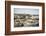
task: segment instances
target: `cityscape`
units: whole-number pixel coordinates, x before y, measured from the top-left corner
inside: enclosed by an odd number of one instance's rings
[[[14,14],[14,27],[28,27],[35,26],[33,27],[38,26],[39,26],[39,15],[35,15],[25,14]]]
[[[14,27],[36,27],[37,26],[38,28],[39,24],[39,9],[26,8],[14,8]]]

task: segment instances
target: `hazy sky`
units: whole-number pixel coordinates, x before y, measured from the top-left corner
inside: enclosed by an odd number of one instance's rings
[[[19,14],[31,14],[34,15],[32,14],[37,15],[39,14],[39,9],[35,9],[25,8],[14,8],[14,13]]]

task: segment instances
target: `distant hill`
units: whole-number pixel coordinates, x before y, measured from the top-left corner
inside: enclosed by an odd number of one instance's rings
[[[26,16],[33,16],[30,14],[13,14],[15,15]],[[40,16],[38,15],[32,15],[35,16]]]

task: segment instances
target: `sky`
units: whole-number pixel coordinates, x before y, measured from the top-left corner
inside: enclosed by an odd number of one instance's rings
[[[35,9],[27,8],[14,8],[14,13],[19,14],[26,14],[37,15],[39,14],[39,9]]]

